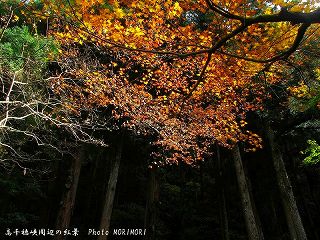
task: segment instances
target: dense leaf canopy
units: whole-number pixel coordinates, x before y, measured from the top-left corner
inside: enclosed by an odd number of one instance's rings
[[[311,40],[319,34],[317,26],[320,21],[320,16],[316,1],[215,1],[211,0],[193,1],[144,1],[62,0],[56,1],[45,0],[25,3],[23,14],[27,20],[45,23],[47,34],[53,35],[62,47],[59,62],[61,70],[51,83],[54,91],[64,102],[65,107],[75,116],[82,116],[84,112],[89,112],[91,117],[84,120],[97,124],[92,116],[98,115],[98,109],[109,108],[113,118],[120,121],[121,127],[133,129],[138,133],[157,134],[157,144],[170,154],[169,159],[175,161],[182,159],[189,162],[202,158],[214,141],[228,148],[239,141],[246,142],[248,149],[254,150],[262,146],[260,137],[246,129],[246,116],[249,111],[263,110],[263,101],[268,95],[267,87],[283,79],[285,63],[295,61],[293,54],[302,46],[308,45]]]

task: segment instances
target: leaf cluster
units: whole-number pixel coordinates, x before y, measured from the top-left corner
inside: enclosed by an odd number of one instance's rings
[[[301,153],[305,155],[308,155],[304,158],[303,163],[305,165],[314,165],[320,162],[320,145],[314,140],[308,140],[307,143],[308,143],[308,147],[303,151]]]

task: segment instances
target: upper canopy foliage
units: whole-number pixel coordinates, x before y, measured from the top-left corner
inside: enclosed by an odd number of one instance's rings
[[[70,113],[80,116],[83,111],[94,111],[102,107],[112,106],[113,118],[122,119],[123,125],[143,132],[153,131],[157,133],[159,144],[169,151],[174,161],[182,157],[186,162],[200,159],[208,150],[213,141],[225,146],[230,146],[239,141],[247,142],[251,149],[262,147],[260,138],[246,129],[246,112],[262,109],[264,99],[267,95],[266,87],[280,80],[285,66],[283,62],[293,60],[291,56],[302,45],[308,44],[318,33],[317,25],[320,21],[320,14],[315,1],[256,1],[232,0],[170,1],[148,0],[144,1],[64,0],[55,1],[45,0],[39,1],[42,6],[41,10],[33,9],[31,1],[26,5],[25,16],[38,17],[38,21],[46,22],[48,32],[58,40],[62,47],[60,61],[62,72],[52,83],[56,94],[63,96]],[[84,52],[91,52],[88,57]]]

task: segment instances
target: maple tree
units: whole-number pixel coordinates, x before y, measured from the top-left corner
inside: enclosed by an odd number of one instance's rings
[[[95,110],[101,107],[112,106],[112,116],[116,119],[122,119],[123,126],[133,128],[140,132],[155,131],[158,135],[158,143],[173,156],[168,161],[182,159],[188,162],[200,159],[215,140],[221,145],[230,147],[238,141],[249,142],[248,149],[255,149],[261,147],[261,138],[246,129],[246,112],[262,109],[263,99],[266,95],[265,86],[280,80],[284,65],[280,62],[289,58],[312,31],[315,24],[320,22],[320,15],[315,2],[293,1],[203,1],[101,1],[66,0],[56,1],[44,0],[42,9],[36,13],[41,21],[47,21],[49,33],[55,37],[62,46],[61,61],[66,71],[52,83],[58,95],[64,96],[65,104],[72,114],[79,115],[81,109]],[[91,62],[80,58],[84,48],[106,54]]]

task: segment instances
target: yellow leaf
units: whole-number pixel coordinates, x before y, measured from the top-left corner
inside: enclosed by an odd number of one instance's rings
[[[123,18],[125,16],[125,12],[120,8],[116,8],[114,11],[116,16],[119,18]]]

